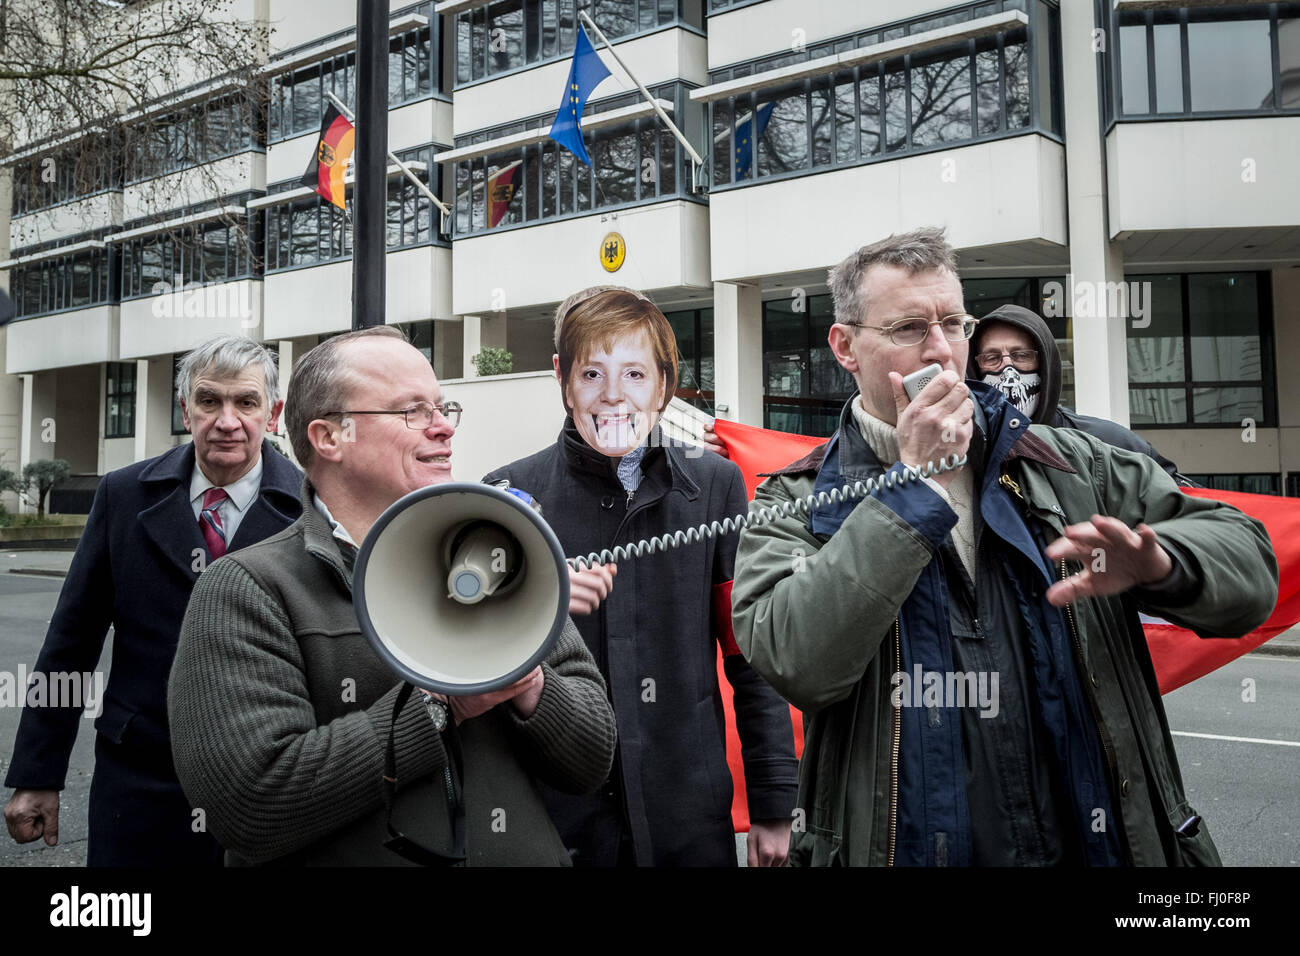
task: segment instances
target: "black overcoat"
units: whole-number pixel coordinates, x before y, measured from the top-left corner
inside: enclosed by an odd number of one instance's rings
[[[195,458],[193,444],[188,442],[156,457],[110,472],[101,481],[33,672],[51,673],[95,672],[109,627],[114,627],[112,664],[99,716],[95,720],[96,756],[89,803],[88,865],[116,866],[197,865],[220,862],[220,847],[199,827],[173,769],[167,717],[167,682],[191,589],[209,559],[190,501],[189,491]],[[24,707],[5,784],[9,787],[62,790],[82,714],[77,708]],[[297,493],[302,479],[299,469],[263,439],[261,490],[236,530],[231,550],[259,541],[289,526],[302,513]]]
[[[621,562],[610,595],[592,615],[573,617],[608,685],[618,728],[618,752],[609,783],[595,795],[577,796],[546,790],[547,805],[577,865],[613,865],[621,859],[641,865],[736,865],[731,814],[733,787],[725,756],[725,723],[717,673],[717,645],[723,645],[725,672],[733,688],[751,820],[790,819],[798,784],[789,707],[743,659],[730,636],[730,589],[737,539],[734,533]],[[747,512],[747,500],[741,471],[733,462],[696,447],[663,446],[657,427],[642,463],[644,478],[631,499],[618,481],[615,462],[583,442],[570,417],[554,445],[490,474],[485,481],[506,480],[538,499],[567,556],[572,557]]]

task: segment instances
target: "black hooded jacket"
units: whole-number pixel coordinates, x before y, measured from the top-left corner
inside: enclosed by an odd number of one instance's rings
[[[982,319],[971,341],[968,362],[967,377],[983,382],[985,373],[976,362],[982,336],[993,322],[1001,322],[1027,332],[1034,340],[1041,359],[1038,372],[1042,382],[1039,402],[1032,417],[1033,423],[1075,429],[1089,434],[1113,446],[1141,453],[1153,459],[1181,485],[1195,486],[1193,482],[1181,475],[1174,463],[1160,454],[1150,443],[1125,427],[1105,419],[1084,415],[1059,404],[1062,385],[1061,358],[1053,336],[1045,320],[1031,310],[1008,303],[997,308]]]

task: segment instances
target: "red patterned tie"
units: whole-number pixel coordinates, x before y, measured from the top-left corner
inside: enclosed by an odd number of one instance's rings
[[[222,525],[219,511],[220,504],[228,497],[224,489],[213,487],[205,492],[199,521],[201,530],[210,556],[210,560],[215,561],[227,552],[226,533]]]

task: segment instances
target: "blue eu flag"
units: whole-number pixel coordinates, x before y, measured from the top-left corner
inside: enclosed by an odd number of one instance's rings
[[[611,74],[594,50],[583,28],[579,25],[572,64],[562,101],[548,135],[590,166],[591,162],[583,141],[580,120],[586,101],[595,87]]]
[[[736,126],[734,151],[735,165],[735,182],[750,176],[754,142],[762,136],[776,104],[774,100],[756,111],[756,120],[753,114],[747,119]]]

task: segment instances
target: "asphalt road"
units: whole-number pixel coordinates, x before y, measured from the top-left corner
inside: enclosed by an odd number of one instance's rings
[[[1300,866],[1300,658],[1250,654],[1164,698],[1190,802],[1204,816],[1226,865]],[[6,573],[0,561],[0,671],[15,673],[21,665],[32,668],[63,579]],[[85,857],[86,811],[93,760],[93,731],[90,720],[84,720],[71,760],[67,786],[62,795],[59,846],[50,849],[41,842],[20,847],[0,832],[0,866],[83,865]],[[18,708],[0,706],[0,780],[7,769],[20,716]],[[100,667],[106,674],[111,656],[111,635]],[[1253,690],[1254,701],[1242,700],[1247,690]],[[7,800],[11,791],[0,789],[0,800]]]

